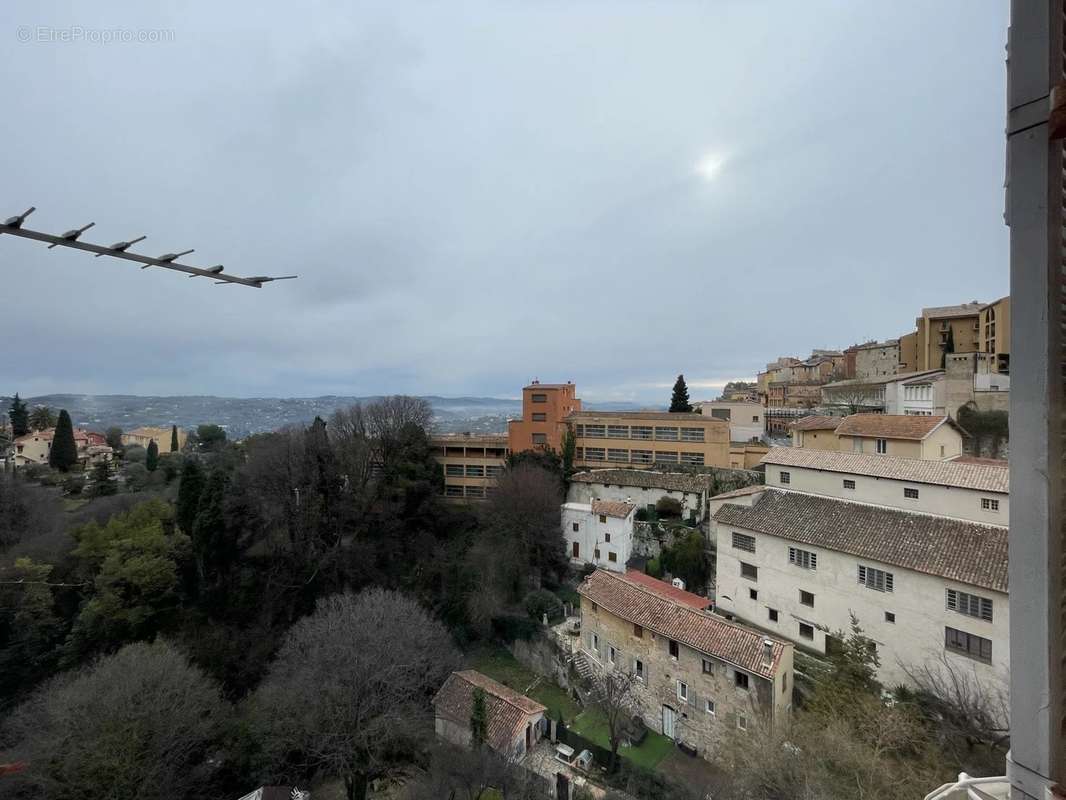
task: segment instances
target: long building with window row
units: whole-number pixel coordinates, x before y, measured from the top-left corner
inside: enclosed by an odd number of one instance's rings
[[[575,465],[588,468],[625,467],[644,469],[674,465],[730,467],[730,427],[727,421],[695,413],[639,412],[604,412],[582,411],[571,415],[566,419],[576,439]]]

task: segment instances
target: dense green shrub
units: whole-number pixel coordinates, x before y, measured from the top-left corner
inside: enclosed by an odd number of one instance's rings
[[[661,578],[663,573],[661,560],[657,558],[653,558],[648,561],[646,565],[646,574],[656,578]]]
[[[659,517],[668,518],[679,518],[682,513],[682,505],[680,500],[667,496],[663,496],[656,502],[656,512]]]
[[[563,617],[563,605],[559,598],[553,593],[545,589],[537,589],[528,593],[524,599],[524,606],[531,619],[539,622],[546,613],[549,622],[557,621]]]
[[[511,642],[519,639],[526,640],[533,638],[539,630],[539,624],[525,615],[513,614],[501,614],[492,618],[492,629],[495,636],[505,642]]]

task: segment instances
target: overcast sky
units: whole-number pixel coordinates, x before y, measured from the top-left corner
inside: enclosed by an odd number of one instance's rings
[[[695,398],[711,397],[725,380],[752,377],[770,359],[905,333],[922,307],[996,298],[1008,292],[1008,233],[1003,220],[1006,1],[838,2],[582,2],[578,0],[286,3],[6,2],[0,8],[0,74],[5,75],[0,126],[0,217],[39,207],[27,226],[57,233],[95,220],[85,240],[106,243],[148,233],[146,253],[197,248],[187,262],[244,275],[298,273],[300,278],[255,291],[1,236],[0,394],[57,392],[279,396],[384,393],[514,396],[527,380],[575,381],[583,397],[665,402],[675,374],[685,372]],[[159,42],[97,42],[115,28]]]

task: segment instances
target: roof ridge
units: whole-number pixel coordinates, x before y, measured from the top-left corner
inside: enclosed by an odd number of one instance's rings
[[[537,701],[478,670],[471,668],[470,669],[454,671],[452,674],[460,678],[473,687],[482,689],[484,691],[486,687],[480,686],[473,681],[469,680],[465,673],[473,673],[481,676],[498,685],[503,687],[528,700],[535,704],[545,707]],[[530,712],[508,698],[502,695],[491,692],[493,696],[525,714]]]

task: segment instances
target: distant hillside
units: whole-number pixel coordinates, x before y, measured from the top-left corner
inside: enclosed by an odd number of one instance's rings
[[[274,430],[289,424],[306,424],[318,416],[326,418],[338,408],[376,399],[381,396],[327,396],[311,398],[231,398],[208,396],[158,396],[54,394],[24,399],[30,407],[41,405],[69,410],[75,426],[102,431],[114,425],[127,430],[142,426],[178,425],[189,430],[204,423],[215,423],[226,429],[231,438],[240,438],[255,433]],[[506,420],[521,414],[520,400],[500,398],[424,396],[434,408],[434,429],[444,432],[502,433],[506,431]],[[589,406],[599,410],[631,410],[641,406],[630,403],[602,403]],[[5,414],[10,405],[10,398],[0,398],[0,412]]]

